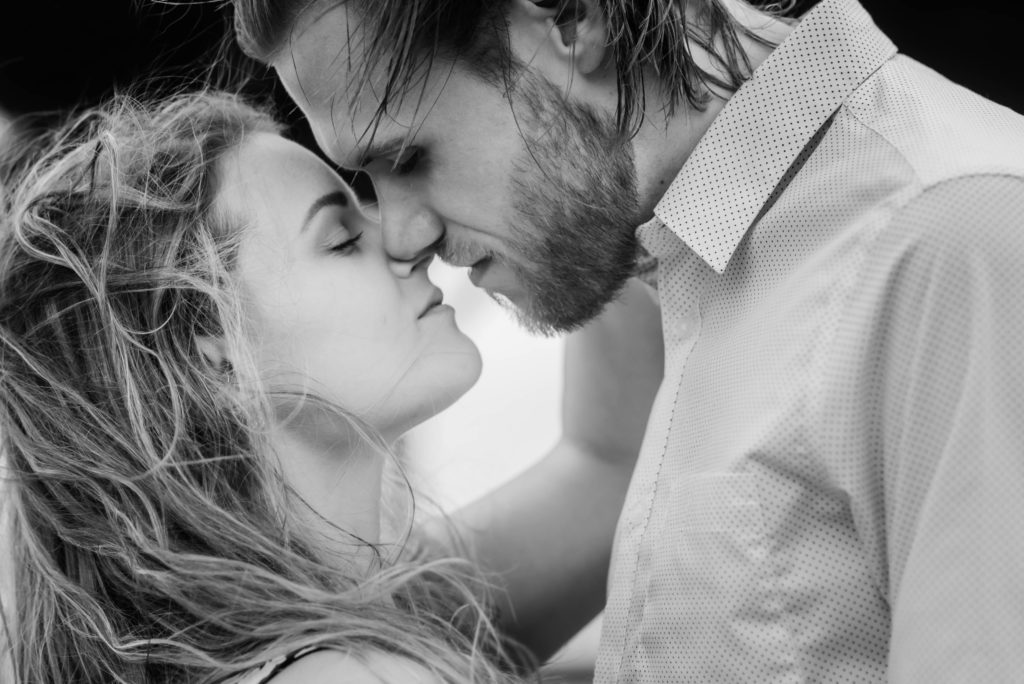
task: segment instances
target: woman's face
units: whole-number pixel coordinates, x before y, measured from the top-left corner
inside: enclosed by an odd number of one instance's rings
[[[441,293],[427,278],[428,257],[414,262],[393,262],[383,252],[379,223],[362,212],[349,186],[309,150],[273,134],[255,134],[222,162],[219,209],[242,220],[244,228],[236,269],[244,293],[259,369],[272,388],[315,395],[356,414],[390,440],[449,405],[477,381],[481,359],[474,344],[456,327],[453,309],[441,304]],[[287,410],[298,408],[298,424],[314,428],[325,440],[335,437],[313,404],[285,402]]]

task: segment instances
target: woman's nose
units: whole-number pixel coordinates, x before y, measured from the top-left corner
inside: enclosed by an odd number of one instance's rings
[[[433,260],[435,256],[433,252],[428,251],[422,253],[414,259],[408,260],[398,260],[393,258],[389,258],[388,262],[393,273],[400,278],[407,278],[418,272],[425,272]]]

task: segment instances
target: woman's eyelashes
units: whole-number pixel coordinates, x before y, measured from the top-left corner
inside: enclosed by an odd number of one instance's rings
[[[357,247],[359,242],[363,235],[362,230],[358,234],[342,242],[332,245],[329,249],[331,252],[346,255],[354,252]]]

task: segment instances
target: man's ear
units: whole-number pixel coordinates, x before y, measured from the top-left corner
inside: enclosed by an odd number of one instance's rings
[[[608,29],[605,17],[596,0],[513,0],[509,18],[509,28],[514,50],[519,58],[542,71],[555,84],[560,72],[568,77],[599,78],[608,57]]]
[[[222,338],[215,336],[200,335],[195,338],[198,351],[213,368],[220,369],[230,367],[231,361],[227,352],[226,344]]]

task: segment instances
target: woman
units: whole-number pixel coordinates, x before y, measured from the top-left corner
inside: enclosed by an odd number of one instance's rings
[[[46,153],[21,173],[8,198],[0,250],[0,435],[8,478],[3,499],[11,539],[16,605],[4,605],[16,682],[281,682],[353,681],[496,682],[508,680],[509,657],[490,625],[484,581],[464,561],[428,557],[402,535],[387,533],[388,519],[399,532],[410,527],[401,509],[389,517],[381,503],[408,500],[407,493],[386,478],[391,446],[405,430],[447,406],[476,381],[481,359],[426,276],[427,260],[391,262],[382,251],[378,226],[364,214],[347,185],[311,153],[281,137],[270,117],[225,94],[186,95],[149,109],[125,100],[86,115],[60,133]]]

